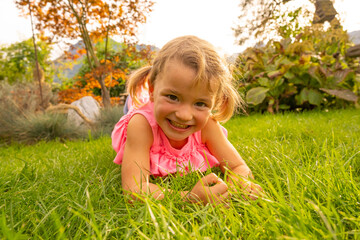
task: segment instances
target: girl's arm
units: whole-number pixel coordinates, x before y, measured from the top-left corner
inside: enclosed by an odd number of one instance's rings
[[[206,145],[210,151],[219,161],[221,170],[224,172],[226,168],[230,169],[232,173],[240,176],[230,176],[231,181],[240,183],[243,188],[248,191],[256,194],[262,191],[261,187],[247,180],[249,178],[253,178],[252,174],[250,169],[237,151],[224,134],[219,123],[210,117],[205,127],[202,131],[202,140]]]
[[[222,171],[225,171],[225,167],[233,171],[236,170],[238,174],[243,177],[247,178],[251,175],[251,171],[245,162],[241,157],[237,151],[229,141],[223,132],[219,123],[210,117],[205,127],[202,131],[202,140],[206,145],[212,154],[219,160]]]
[[[125,193],[130,194],[134,197],[133,193],[151,195],[156,199],[164,199],[164,191],[172,191],[168,189],[163,189],[156,185],[149,182],[150,170],[150,149],[153,143],[153,136],[151,127],[145,117],[139,114],[135,114],[131,119],[128,125],[127,132],[127,139],[125,145],[121,174],[122,176],[122,186],[125,191]],[[223,201],[228,198],[227,185],[213,173],[201,179],[190,192],[185,191],[181,192],[182,199],[192,202],[202,202],[204,203],[211,202],[216,204]],[[211,185],[216,183],[216,185],[212,186]]]
[[[149,183],[150,169],[149,153],[153,140],[153,136],[151,128],[145,117],[139,114],[135,114],[129,122],[127,130],[127,139],[125,145],[121,172],[122,180],[122,186],[126,193],[151,193],[156,198],[162,198],[162,191],[155,185]]]

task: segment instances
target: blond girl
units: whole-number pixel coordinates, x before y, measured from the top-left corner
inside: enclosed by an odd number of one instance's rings
[[[252,176],[251,171],[239,154],[227,138],[227,131],[218,123],[227,121],[232,115],[236,107],[242,107],[242,101],[237,92],[232,85],[232,76],[223,60],[210,43],[194,36],[183,36],[168,42],[158,53],[151,66],[144,67],[134,73],[129,80],[128,89],[132,102],[128,113],[122,117],[115,127],[112,134],[112,144],[117,154],[114,162],[122,165],[121,173],[122,177],[122,186],[126,193],[149,194],[158,199],[163,199],[165,191],[169,191],[149,182],[149,175],[161,177],[180,171],[184,172],[193,171],[205,171],[209,168],[219,166],[222,171],[231,170],[230,179],[226,179],[227,184],[213,173],[204,177],[189,191],[184,191],[180,193],[185,201],[219,204],[225,202],[229,199],[229,187],[235,184],[239,185],[252,199],[261,191],[261,187],[249,181]]]

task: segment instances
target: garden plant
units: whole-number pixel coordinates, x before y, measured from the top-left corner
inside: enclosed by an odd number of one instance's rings
[[[243,92],[250,107],[254,111],[267,111],[272,113],[287,110],[299,110],[316,108],[343,107],[350,105],[359,106],[360,82],[360,76],[357,72],[359,67],[359,59],[346,57],[346,51],[351,45],[346,32],[334,20],[326,31],[322,25],[317,24],[302,28],[297,24],[279,26],[278,31],[281,37],[279,41],[271,40],[264,46],[249,48],[238,57],[236,76],[239,80],[239,91]],[[285,16],[296,22],[300,9]]]

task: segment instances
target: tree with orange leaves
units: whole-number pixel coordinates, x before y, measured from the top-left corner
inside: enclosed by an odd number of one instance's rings
[[[107,73],[107,75],[104,80],[106,87],[109,89],[111,104],[116,105],[120,103],[120,94],[124,93],[125,89],[125,83],[129,75],[132,71],[150,63],[152,60],[156,49],[148,45],[143,45],[119,43],[112,41],[110,50],[106,50],[103,44],[100,43],[96,44],[96,52],[101,64],[100,68],[91,69],[88,63],[84,61],[84,64],[80,69],[76,77],[74,77],[75,83],[67,88],[64,89],[59,92],[59,102],[68,104],[85,96],[91,96],[97,100],[101,100],[101,87],[96,79],[97,76]],[[103,56],[107,55],[106,60]]]
[[[37,19],[36,28],[45,38],[51,42],[56,42],[64,38],[71,39],[76,39],[81,38],[85,46],[87,60],[91,69],[101,68],[101,63],[95,53],[94,44],[98,39],[105,38],[114,35],[121,35],[124,41],[134,40],[135,35],[139,24],[146,22],[146,17],[152,10],[153,1],[149,0],[16,0],[15,2],[18,8],[22,10],[25,15],[28,15],[30,9],[35,19]],[[95,77],[101,87],[101,95],[104,107],[108,107],[111,105],[110,100],[110,95],[105,83],[106,74],[100,74]]]

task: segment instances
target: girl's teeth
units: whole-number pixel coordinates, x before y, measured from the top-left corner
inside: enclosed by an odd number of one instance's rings
[[[188,127],[188,125],[185,125],[178,123],[175,122],[170,120],[170,123],[174,126],[179,128],[183,128],[184,129]]]

